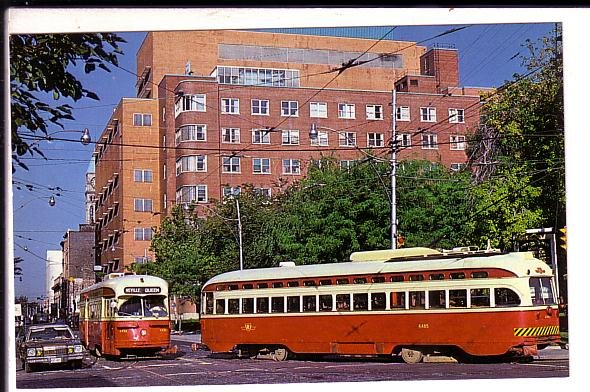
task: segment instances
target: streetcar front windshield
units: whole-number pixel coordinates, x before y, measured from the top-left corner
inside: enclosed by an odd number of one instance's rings
[[[168,315],[167,308],[165,302],[166,296],[157,295],[152,296],[147,296],[143,297],[135,296],[127,298],[120,306],[117,312],[118,316],[130,317],[132,316],[155,317],[164,317]]]
[[[533,305],[552,305],[556,304],[555,298],[553,294],[553,283],[552,278],[546,277],[538,278],[534,277],[529,280],[530,293]]]

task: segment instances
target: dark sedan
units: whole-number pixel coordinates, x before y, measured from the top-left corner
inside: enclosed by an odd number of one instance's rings
[[[20,333],[17,337],[17,359],[26,372],[31,372],[34,366],[44,364],[51,365],[62,364],[68,364],[75,368],[81,367],[83,358],[86,354],[86,350],[80,342],[74,335],[70,327],[64,324],[43,324],[30,326],[24,333]]]

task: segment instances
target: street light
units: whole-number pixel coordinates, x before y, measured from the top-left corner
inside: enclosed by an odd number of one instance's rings
[[[395,142],[396,138],[395,127],[395,90],[393,90],[392,101],[393,110],[392,123],[392,152],[390,161],[391,171],[391,189],[390,193],[391,211],[390,223],[391,229],[391,249],[396,249],[397,245],[397,227],[396,204],[396,147]],[[319,135],[318,129],[323,129],[341,134],[338,130],[323,126],[318,126],[314,123],[312,123],[309,132],[309,136],[311,140],[317,140]],[[368,155],[365,151],[361,150],[355,143],[355,147],[360,151],[366,155]]]

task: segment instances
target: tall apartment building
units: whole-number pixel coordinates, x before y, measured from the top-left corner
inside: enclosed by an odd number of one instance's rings
[[[390,155],[394,123],[400,150],[398,159],[429,159],[457,171],[466,163],[466,136],[475,129],[479,120],[479,89],[459,87],[458,58],[456,49],[437,47],[430,49],[404,42],[235,31],[204,31],[198,32],[157,32],[148,34],[137,55],[137,98],[122,100],[102,135],[102,142],[95,151],[96,179],[96,213],[99,259],[105,272],[119,271],[134,262],[144,262],[150,258],[149,245],[153,230],[176,203],[190,203],[205,206],[213,200],[219,200],[246,184],[252,184],[259,192],[270,195],[305,175],[309,164],[322,156],[333,156],[345,168],[366,156],[364,151],[385,158]],[[358,57],[364,64],[350,67],[342,65]],[[317,138],[309,136],[312,125],[318,131]]]

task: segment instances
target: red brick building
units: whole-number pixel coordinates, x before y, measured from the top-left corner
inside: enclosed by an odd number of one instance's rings
[[[478,126],[480,89],[459,87],[458,52],[451,48],[425,48],[404,42],[358,39],[228,31],[216,32],[169,32],[149,33],[138,54],[137,94],[143,98],[123,99],[110,120],[95,153],[96,179],[96,211],[99,258],[105,272],[119,271],[134,262],[144,262],[150,258],[151,227],[158,226],[161,218],[178,202],[206,205],[248,183],[268,195],[304,176],[310,163],[322,156],[334,156],[344,168],[369,154],[388,159],[391,152],[393,129],[395,125],[399,160],[420,158],[440,162],[454,171],[466,163],[466,136]],[[347,61],[362,54],[367,63],[338,70]],[[318,132],[317,139],[309,137],[312,124]],[[371,52],[362,53],[377,42]]]

